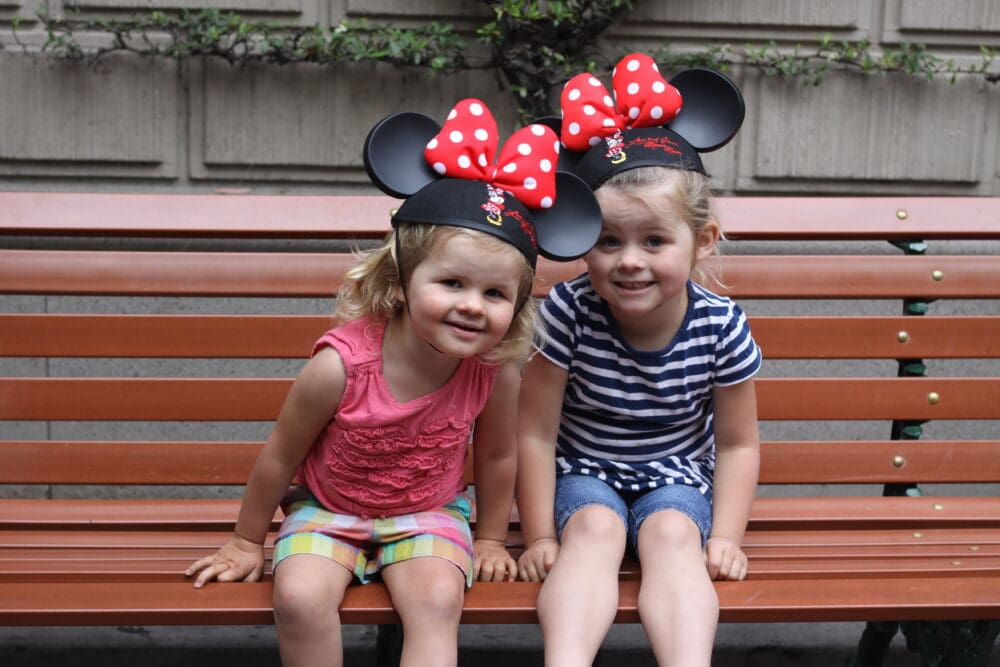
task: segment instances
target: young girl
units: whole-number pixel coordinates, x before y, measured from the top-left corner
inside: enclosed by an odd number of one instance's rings
[[[527,366],[519,404],[518,506],[527,549],[518,562],[521,579],[545,581],[538,601],[547,665],[591,665],[617,610],[619,565],[627,549],[639,557],[642,575],[638,604],[640,617],[659,665],[709,666],[719,605],[712,579],[744,579],[748,561],[741,547],[757,480],[759,449],[753,380],[762,360],[740,307],[694,282],[700,262],[714,253],[721,231],[710,205],[709,185],[696,149],[677,133],[665,127],[636,127],[636,119],[671,120],[685,89],[657,97],[668,88],[649,58],[633,54],[619,63],[615,76],[617,109],[595,78],[585,74],[570,81],[563,93],[562,141],[570,148],[586,150],[576,170],[595,189],[604,219],[597,246],[585,257],[588,272],[553,288],[541,309],[548,336]],[[731,98],[722,84],[713,106],[724,107]],[[685,106],[684,115],[711,113],[711,107]],[[711,74],[695,74],[686,79],[712,83]],[[636,90],[653,92],[652,99],[637,100]]]
[[[274,609],[281,655],[284,665],[341,664],[342,646],[338,609],[349,583],[382,577],[404,625],[403,665],[455,665],[464,588],[474,581],[504,581],[516,577],[516,565],[505,546],[516,468],[514,421],[520,366],[532,340],[536,307],[530,295],[538,249],[535,226],[560,215],[553,202],[555,178],[537,174],[539,160],[556,161],[554,132],[519,134],[518,146],[530,145],[531,160],[519,152],[516,165],[522,181],[532,177],[532,189],[516,197],[516,183],[446,178],[472,154],[477,162],[492,163],[489,141],[470,145],[434,137],[437,127],[428,117],[400,113],[374,127],[365,146],[365,162],[375,183],[391,194],[409,197],[393,215],[393,230],[384,246],[370,253],[347,276],[338,301],[339,326],[323,335],[294,383],[248,481],[233,537],[217,553],[193,563],[187,570],[197,588],[210,581],[255,581],[262,575],[266,534],[279,502],[286,514],[274,548]],[[476,537],[469,532],[470,505],[463,479],[468,439],[474,431],[477,515]],[[452,112],[461,118],[440,131],[447,139],[478,110],[476,128],[497,136],[478,101],[466,99]],[[421,161],[426,157],[438,170],[423,169],[419,178],[396,168],[417,150]],[[580,185],[566,200],[592,200],[594,237],[599,226],[599,210],[588,187]],[[534,216],[525,205],[547,203],[549,210]]]

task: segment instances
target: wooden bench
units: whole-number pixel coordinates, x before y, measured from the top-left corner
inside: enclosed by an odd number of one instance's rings
[[[343,241],[382,238],[394,200],[379,196],[304,196],[0,193],[0,295],[0,387],[0,485],[0,523],[0,625],[116,625],[259,624],[272,622],[270,581],[194,589],[181,573],[191,561],[221,545],[234,524],[241,486],[297,368],[315,338],[326,329],[341,274],[353,261]],[[767,360],[758,387],[763,440],[760,497],[754,506],[745,544],[751,563],[747,581],[717,583],[723,622],[872,621],[858,649],[864,665],[875,661],[900,622],[920,651],[988,656],[1000,623],[1000,309],[1000,198],[916,198],[732,197],[719,200],[723,224],[730,238],[721,261],[726,291],[744,305]],[[466,595],[464,623],[534,623],[537,583],[476,584]],[[376,584],[349,589],[341,615],[348,625],[397,622],[384,587]],[[637,623],[638,568],[629,558],[622,565],[618,622]],[[582,270],[582,264],[541,263],[536,294]],[[961,484],[953,494],[921,495],[915,484]],[[515,519],[509,539],[516,550],[520,537]],[[219,485],[233,487],[227,497],[215,497]]]

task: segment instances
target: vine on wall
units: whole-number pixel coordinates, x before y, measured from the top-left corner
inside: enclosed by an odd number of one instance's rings
[[[41,50],[62,59],[98,61],[110,53],[122,52],[181,60],[194,57],[217,57],[233,64],[266,63],[281,65],[299,63],[385,62],[398,66],[422,67],[445,74],[473,69],[496,70],[513,95],[524,119],[548,115],[561,84],[578,71],[606,72],[625,52],[608,53],[597,46],[600,35],[634,8],[631,0],[551,0],[547,1],[503,0],[483,3],[490,8],[489,20],[479,27],[474,39],[488,48],[488,55],[475,59],[467,56],[471,42],[452,25],[435,21],[412,29],[348,20],[334,27],[286,25],[246,19],[239,14],[212,9],[172,12],[153,11],[123,19],[81,19],[38,15],[46,34]],[[704,66],[723,71],[735,66],[757,69],[767,75],[799,78],[806,85],[818,85],[832,68],[843,68],[871,75],[898,73],[932,79],[943,75],[953,82],[960,76],[978,76],[991,83],[1000,81],[996,48],[981,47],[981,62],[966,66],[930,53],[923,44],[902,42],[897,47],[874,50],[871,41],[837,41],[824,34],[813,43],[785,46],[772,41],[766,44],[714,45],[694,50],[674,51],[667,43],[650,54],[668,70],[684,66]],[[102,46],[84,47],[78,39],[79,34],[105,36]],[[24,20],[14,19],[14,40],[27,50],[17,33]]]

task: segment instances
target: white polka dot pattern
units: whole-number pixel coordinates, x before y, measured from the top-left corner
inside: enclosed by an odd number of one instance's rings
[[[491,113],[484,103],[475,99],[465,99],[456,104],[440,132],[425,147],[425,157],[436,173],[446,177],[483,181],[513,194],[528,208],[550,208],[555,200],[555,170],[551,167],[557,162],[559,141],[553,129],[539,124],[530,125],[517,131],[505,144],[495,165],[494,161],[498,148],[499,138],[497,125]]]
[[[572,78],[565,86],[561,94],[562,130],[561,142],[570,150],[583,151],[618,132],[626,129],[657,126],[671,121],[681,109],[682,101],[679,91],[663,79],[654,61],[647,54],[633,53],[623,58],[616,66],[612,79],[615,102],[601,83],[591,74],[583,73]]]

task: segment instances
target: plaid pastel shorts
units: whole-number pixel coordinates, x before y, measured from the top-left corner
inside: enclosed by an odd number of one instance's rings
[[[380,519],[364,519],[354,516],[335,513],[323,507],[305,487],[291,487],[282,503],[285,516],[275,543],[272,569],[276,568],[282,559],[295,554],[312,554],[324,556],[346,567],[363,583],[368,583],[384,566],[421,556],[437,556],[450,561],[465,574],[467,587],[471,586],[473,573],[473,551],[470,525],[471,501],[464,492],[440,509]]]

